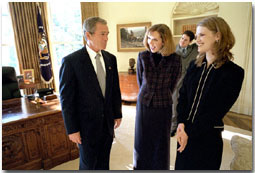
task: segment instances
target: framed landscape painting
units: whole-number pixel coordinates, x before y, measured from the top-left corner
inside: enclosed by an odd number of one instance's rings
[[[117,27],[117,48],[119,52],[133,52],[145,50],[145,48],[143,44],[143,40],[146,32],[151,25],[151,22],[144,22],[146,23],[142,23],[124,24],[118,24]]]

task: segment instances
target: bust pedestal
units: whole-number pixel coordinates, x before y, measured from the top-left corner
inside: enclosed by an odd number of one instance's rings
[[[136,74],[135,69],[131,68],[128,69],[128,74]]]
[[[135,102],[137,101],[138,91],[139,93],[139,88],[137,82],[136,73],[134,72],[130,73],[131,71],[127,72],[120,72],[119,75],[120,87],[122,100],[125,101],[131,102]]]

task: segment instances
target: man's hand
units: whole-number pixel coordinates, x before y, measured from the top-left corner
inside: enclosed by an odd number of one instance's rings
[[[177,150],[178,151],[181,153],[185,148],[187,144],[188,140],[188,137],[184,129],[184,127],[185,127],[183,123],[182,123],[178,125],[177,132],[177,140],[180,146]]]
[[[118,128],[120,126],[122,119],[121,118],[119,119],[115,119],[114,122],[114,129]]]
[[[80,132],[75,132],[77,133],[73,133],[68,135],[70,140],[75,143],[77,144],[81,144],[81,141]]]

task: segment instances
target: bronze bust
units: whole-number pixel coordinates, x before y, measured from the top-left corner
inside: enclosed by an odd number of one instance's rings
[[[134,58],[130,58],[129,61],[129,66],[130,66],[128,70],[128,74],[134,74],[135,72],[134,66],[135,64],[135,59]]]

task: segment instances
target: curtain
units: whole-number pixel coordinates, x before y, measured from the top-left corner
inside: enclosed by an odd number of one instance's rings
[[[9,2],[9,6],[13,27],[14,32],[15,44],[17,52],[18,61],[19,61],[20,72],[23,73],[23,69],[34,69],[34,73],[36,88],[55,88],[54,81],[48,85],[44,84],[41,80],[39,64],[39,51],[38,46],[39,36],[37,24],[37,9],[36,2]],[[45,30],[46,35],[48,36],[47,10],[46,11],[47,6],[47,2],[39,2],[39,6],[41,7],[41,13]],[[33,93],[32,89],[25,90],[25,94],[29,94]],[[49,42],[47,39],[49,48]]]
[[[238,99],[235,103],[231,109],[231,111],[236,112],[238,113],[252,116],[253,114],[253,108],[252,89],[252,68],[252,42],[252,13],[251,9],[253,8],[249,8],[248,15],[248,20],[247,18],[248,23],[248,27],[246,28],[244,28],[248,30],[246,37],[245,51],[243,51],[247,53],[243,55],[242,60],[243,60],[242,67],[244,68],[245,72],[245,76],[243,82],[241,91]]]
[[[82,25],[84,21],[84,20],[88,18],[89,17],[95,16],[99,16],[98,11],[98,3],[96,2],[80,2],[81,6],[81,11]],[[84,46],[86,43],[86,42],[83,36]]]

